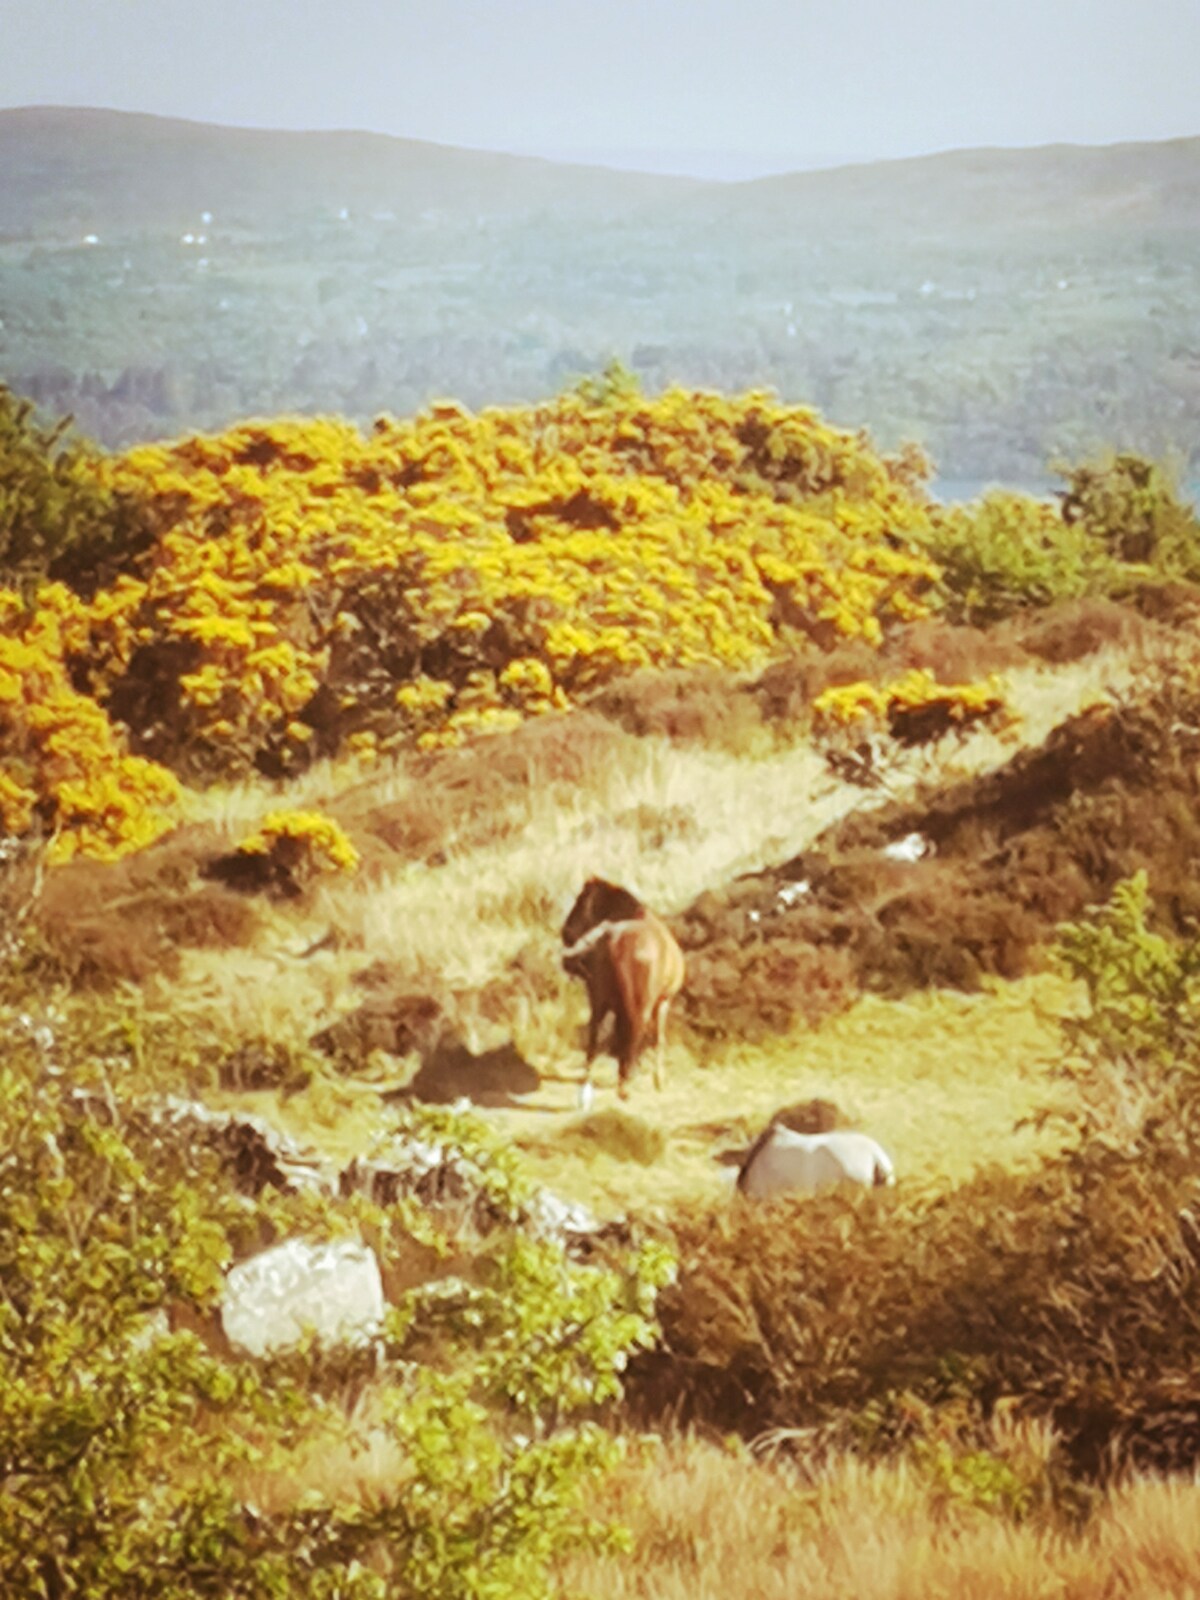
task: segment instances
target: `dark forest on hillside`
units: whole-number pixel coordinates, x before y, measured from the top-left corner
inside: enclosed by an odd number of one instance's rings
[[[617,358],[652,392],[672,382],[729,391],[766,385],[843,423],[868,426],[883,447],[916,438],[948,478],[1040,480],[1052,458],[1077,458],[1106,445],[1175,458],[1191,477],[1200,410],[1199,277],[1200,143],[974,152],[726,185],[610,172],[362,135],[253,133],[106,113],[40,111],[0,114],[0,378],[53,415],[70,410],[81,430],[111,447],[279,412],[404,415],[447,393],[473,407],[540,399]]]

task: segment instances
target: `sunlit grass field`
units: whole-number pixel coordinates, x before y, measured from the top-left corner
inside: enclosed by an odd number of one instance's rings
[[[988,978],[977,992],[929,989],[897,999],[868,994],[824,1023],[752,1043],[729,1036],[701,1044],[676,1020],[669,1033],[665,1087],[657,1092],[646,1064],[618,1109],[613,1065],[600,1062],[594,1113],[578,1112],[585,995],[558,973],[559,925],[581,880],[594,871],[626,883],[670,917],[710,886],[789,858],[854,809],[881,800],[835,778],[809,743],[731,751],[651,739],[601,738],[583,722],[581,738],[594,739],[583,782],[548,782],[472,796],[436,853],[399,863],[375,843],[391,811],[423,801],[412,769],[316,768],[270,802],[314,807],[341,821],[365,853],[361,872],[317,887],[303,902],[262,907],[250,942],[184,951],[178,972],[145,985],[146,1004],[229,1037],[283,1040],[301,1050],[316,1031],[353,1011],[373,970],[452,996],[457,1032],[472,1050],[510,1041],[539,1076],[536,1089],[480,1113],[517,1149],[535,1180],[605,1218],[631,1216],[668,1225],[674,1215],[731,1206],[738,1155],[779,1108],[819,1098],[890,1150],[901,1187],[920,1197],[949,1192],[983,1166],[1029,1171],[1065,1142],[1076,1089],[1062,1070],[1061,1017],[1079,1008],[1080,994],[1052,969],[1012,982]],[[557,1574],[562,1595],[603,1597],[854,1596],[894,1600],[947,1596],[1163,1597],[1200,1593],[1192,1576],[1200,1550],[1200,1487],[1139,1477],[1095,1494],[1076,1521],[1051,1505],[982,1505],[956,1481],[902,1459],[869,1465],[843,1450],[813,1461],[787,1443],[762,1455],[730,1441],[680,1433],[642,1440],[615,1416],[626,1457],[590,1509],[630,1528],[632,1551],[583,1557]],[[1119,697],[1148,665],[1137,653],[1107,650],[1064,668],[1014,671],[1009,690],[1021,722],[1004,737],[981,730],[896,764],[886,794],[913,797],[923,785],[990,770],[1085,706]],[[353,1075],[321,1064],[297,1092],[201,1086],[207,1104],[264,1115],[334,1166],[362,1151],[392,1122],[390,1094],[408,1084],[417,1062],[378,1052]],[[366,1503],[403,1476],[404,1464],[375,1421],[380,1395],[369,1382],[319,1438],[300,1442],[241,1488],[261,1508],[292,1506],[307,1492]],[[255,827],[265,809],[261,790],[246,783],[191,798],[189,823],[235,839]],[[1055,1454],[1053,1436],[1016,1418],[996,1445],[1005,1463],[1031,1461],[1032,1482]],[[521,977],[522,965],[557,976],[549,994]]]

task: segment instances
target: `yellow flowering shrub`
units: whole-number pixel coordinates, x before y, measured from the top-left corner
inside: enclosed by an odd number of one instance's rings
[[[914,668],[899,678],[881,685],[859,682],[828,688],[814,699],[812,707],[815,728],[827,734],[853,728],[885,729],[902,743],[924,743],[954,729],[962,729],[981,721],[1003,722],[1013,715],[999,678],[993,674],[985,682],[953,685],[940,684],[929,670]]]
[[[178,779],[162,765],[127,753],[120,733],[101,706],[74,686],[67,670],[67,652],[86,632],[85,606],[62,584],[43,584],[28,604],[12,590],[0,589],[0,830],[11,836],[23,836],[38,828],[49,837],[48,860],[58,864],[80,854],[111,861],[147,844],[165,829],[179,792]]]
[[[790,632],[828,643],[851,637],[878,643],[889,626],[923,615],[939,569],[917,543],[930,529],[920,461],[879,457],[864,436],[829,427],[814,413],[753,392],[736,398],[673,389],[651,400],[626,387],[599,394],[584,388],[540,405],[473,413],[447,401],[410,420],[380,419],[369,434],[330,418],[241,424],[219,435],[137,447],[99,463],[104,490],[135,503],[158,537],[136,569],[89,601],[70,655],[76,678],[137,731],[144,749],[177,767],[205,774],[250,765],[277,775],[348,748],[375,753],[399,742],[441,745],[567,706],[621,674],[644,667],[759,666]]]
[[[358,852],[339,825],[319,812],[308,810],[278,810],[268,814],[255,832],[238,843],[237,853],[247,856],[270,856],[282,860],[293,873],[298,866],[305,866],[311,871],[333,870],[351,873],[360,865]]]

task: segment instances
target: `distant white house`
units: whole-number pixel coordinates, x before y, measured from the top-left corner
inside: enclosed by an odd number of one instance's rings
[[[99,244],[99,236],[93,233],[89,233],[82,238],[82,243],[87,246],[94,246]]]

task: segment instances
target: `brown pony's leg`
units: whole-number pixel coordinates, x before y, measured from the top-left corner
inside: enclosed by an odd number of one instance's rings
[[[654,1073],[655,1090],[661,1092],[664,1087],[664,1069],[666,1024],[670,1001],[670,996],[664,996],[659,1002],[655,1011],[656,1037],[656,1049]]]
[[[620,1098],[628,1099],[630,1082],[644,1043],[645,1033],[645,1019],[638,1016],[628,1018],[619,1050],[618,1073],[618,1093]]]
[[[590,1011],[587,1030],[585,1074],[585,1083],[590,1081],[591,1068],[598,1052],[600,1032],[606,1017],[615,1009],[610,983],[606,982],[603,973],[594,970],[587,973],[587,983]]]

